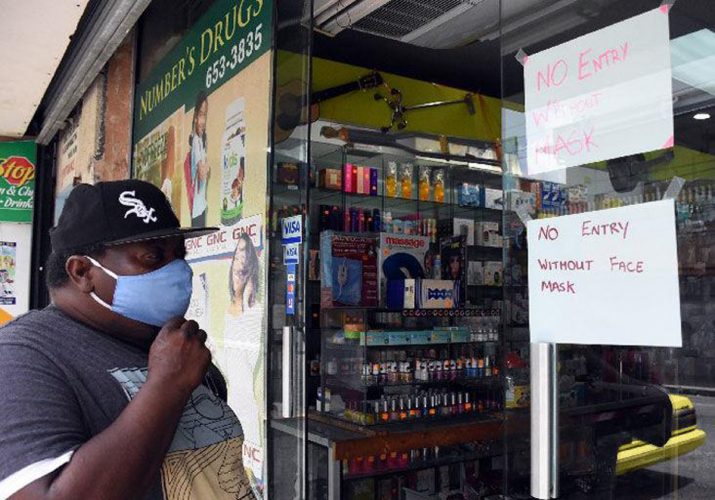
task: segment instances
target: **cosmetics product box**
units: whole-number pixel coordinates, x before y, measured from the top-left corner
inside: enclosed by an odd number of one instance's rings
[[[460,285],[458,281],[448,280],[421,279],[416,282],[416,307],[420,309],[451,309],[459,307],[460,303],[459,297],[460,293]]]
[[[386,307],[391,310],[414,309],[415,307],[415,279],[406,279],[404,280],[388,280],[386,284]]]
[[[484,284],[491,286],[499,286],[503,284],[503,269],[502,262],[498,261],[488,261],[484,263]]]
[[[536,197],[535,193],[531,192],[523,191],[516,191],[512,193],[513,208],[515,212],[525,206],[526,213],[533,216],[536,212]]]
[[[319,187],[326,189],[337,190],[342,190],[342,172],[340,169],[326,168],[319,171]]]
[[[441,278],[445,280],[457,281],[463,284],[466,282],[466,237],[460,235],[440,239],[440,256]],[[465,297],[465,286],[457,287],[459,294],[459,302],[463,304]]]
[[[344,192],[349,193],[354,192],[353,178],[352,174],[354,166],[350,163],[346,163],[343,168],[343,186],[342,188]]]
[[[455,218],[451,220],[453,220],[453,230],[452,235],[456,236],[463,235],[466,237],[466,245],[475,245],[475,221],[471,219]]]
[[[541,208],[544,210],[559,212],[566,202],[566,191],[561,185],[557,183],[545,181],[541,183]]]
[[[436,344],[445,344],[451,342],[451,334],[449,331],[437,330],[432,330],[431,335],[430,342]]]
[[[357,180],[357,185],[354,193],[361,194],[365,194],[366,191],[364,179],[365,179],[364,172],[366,167],[361,166],[357,166],[357,172],[356,176]],[[368,191],[369,189],[369,180],[368,182]]]
[[[457,190],[457,201],[459,206],[479,207],[483,205],[483,188],[478,185],[464,182]]]
[[[378,196],[378,183],[379,173],[378,169],[374,168],[370,168],[370,189],[369,194],[372,196]]]
[[[278,184],[291,185],[297,185],[299,180],[299,164],[291,162],[281,162],[277,164],[276,173],[276,181]]]
[[[491,209],[504,210],[504,204],[503,191],[497,189],[485,188],[484,191],[483,201],[483,207]]]
[[[374,307],[378,305],[378,284],[377,261],[378,242],[376,237],[360,235],[354,235],[325,230],[320,236],[321,300],[321,307],[357,306]]]
[[[484,274],[483,264],[481,261],[475,262],[473,261],[468,263],[468,267],[467,280],[468,285],[482,285],[484,282],[483,272]]]
[[[491,247],[502,247],[502,238],[499,234],[499,222],[478,222],[476,225],[476,239],[477,245]]]

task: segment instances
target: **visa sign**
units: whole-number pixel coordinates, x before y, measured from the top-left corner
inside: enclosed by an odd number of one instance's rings
[[[289,244],[297,244],[302,243],[302,214],[282,219],[282,244],[286,245]]]
[[[283,264],[298,264],[300,244],[289,244],[284,246],[284,255]]]

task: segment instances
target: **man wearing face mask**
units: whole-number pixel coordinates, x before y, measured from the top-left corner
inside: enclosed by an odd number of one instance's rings
[[[240,460],[243,436],[239,422],[225,402],[226,386],[205,345],[206,335],[194,321],[184,320],[191,294],[192,271],[185,261],[184,237],[206,234],[214,228],[182,229],[162,191],[150,184],[134,180],[76,186],[68,198],[56,227],[51,230],[52,253],[45,268],[53,304],[44,310],[27,313],[0,330],[0,498],[27,499],[233,499],[254,498]]]

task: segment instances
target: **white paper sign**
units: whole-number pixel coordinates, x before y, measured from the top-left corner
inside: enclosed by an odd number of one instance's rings
[[[536,175],[555,170],[674,146],[668,8],[664,6],[528,57],[524,66],[527,142],[528,175]]]
[[[549,219],[533,220],[527,223],[529,256],[529,303],[531,342],[682,347],[674,200],[665,200],[649,203]]]

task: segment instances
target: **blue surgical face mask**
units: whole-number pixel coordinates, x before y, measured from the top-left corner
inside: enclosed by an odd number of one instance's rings
[[[95,301],[110,310],[122,316],[150,325],[161,327],[171,318],[184,315],[188,308],[192,291],[192,282],[193,272],[184,259],[176,259],[161,268],[145,274],[120,276],[103,266],[93,258],[86,256],[92,263],[117,281],[111,305],[99,298],[94,292],[89,293]]]

